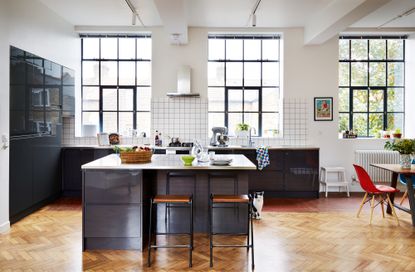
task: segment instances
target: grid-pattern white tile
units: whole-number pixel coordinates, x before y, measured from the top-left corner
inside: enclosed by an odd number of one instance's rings
[[[277,138],[268,138],[264,137],[258,138],[254,138],[255,145],[264,145],[268,146],[283,145],[308,145],[308,137],[307,118],[310,111],[308,109],[309,105],[306,98],[286,98],[283,102],[283,137]],[[249,142],[247,138],[231,138],[230,143],[232,145],[245,145]]]
[[[165,98],[153,99],[151,107],[151,115],[152,133],[147,138],[133,137],[121,137],[122,144],[140,145],[141,144],[152,144],[155,130],[157,130],[162,133],[163,141],[163,146],[169,143],[169,137],[179,137],[182,142],[190,142],[197,140],[204,145],[209,144],[208,131],[208,103],[206,99],[198,98],[177,98]],[[270,146],[281,145],[308,145],[308,134],[307,119],[310,113],[309,104],[305,98],[286,98],[283,102],[283,137],[279,138],[254,138],[255,145],[266,145]],[[63,118],[63,144],[76,145],[94,145],[98,142],[95,137],[75,137],[75,118]],[[230,138],[230,145],[247,145],[248,139],[246,138]]]
[[[163,144],[167,144],[169,141],[169,137],[178,137],[183,142],[190,142],[197,140],[202,144],[207,144],[207,133],[208,119],[207,108],[208,104],[206,99],[191,97],[177,97],[173,98],[166,98],[154,99],[152,102],[152,138],[156,129],[162,134]]]

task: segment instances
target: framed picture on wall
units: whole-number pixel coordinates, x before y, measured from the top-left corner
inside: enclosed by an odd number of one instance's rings
[[[317,121],[332,121],[333,119],[333,97],[315,97],[314,100],[314,120]]]

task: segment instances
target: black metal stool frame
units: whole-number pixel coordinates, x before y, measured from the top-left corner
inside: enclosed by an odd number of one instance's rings
[[[191,172],[191,173],[172,172],[168,172],[166,176],[166,185],[165,189],[166,191],[166,195],[170,195],[170,178],[173,177],[193,178],[193,200],[197,199],[196,198],[196,173]],[[165,205],[165,221],[166,229],[169,230],[170,216],[170,209],[173,208],[186,208],[186,206],[170,205],[169,203]]]
[[[151,265],[151,249],[164,248],[189,248],[189,267],[192,267],[192,253],[194,245],[193,221],[193,195],[190,195],[190,202],[179,202],[181,203],[189,205],[190,213],[190,232],[186,233],[171,233],[167,232],[161,233],[157,231],[157,224],[155,224],[155,229],[156,231],[152,231],[153,220],[152,216],[154,205],[163,204],[169,204],[167,203],[154,203],[154,198],[151,198],[150,201],[149,237],[148,246],[148,267],[152,266]],[[159,246],[155,243],[157,243],[157,235],[189,235],[190,239],[189,244],[181,245],[167,245]],[[154,233],[154,246],[152,243],[152,237]],[[157,223],[157,217],[156,220]]]
[[[210,267],[213,267],[213,247],[246,247],[248,252],[251,248],[252,269],[256,268],[255,267],[254,258],[254,247],[253,228],[252,207],[253,205],[251,196],[249,196],[249,201],[246,203],[237,203],[238,205],[243,204],[248,204],[248,224],[247,233],[223,233],[213,232],[213,208],[224,208],[222,207],[214,207],[213,196],[215,195],[211,194],[209,201],[209,229],[210,251]],[[230,236],[247,236],[247,244],[245,245],[217,244],[213,244],[213,238],[215,235]],[[233,203],[224,202],[223,203],[231,204]],[[216,203],[222,203],[221,201]]]

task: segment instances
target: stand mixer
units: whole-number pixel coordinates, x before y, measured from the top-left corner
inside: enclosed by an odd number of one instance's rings
[[[213,134],[211,139],[210,144],[212,146],[226,147],[229,140],[229,138],[227,135],[228,131],[227,127],[213,127],[212,130]]]

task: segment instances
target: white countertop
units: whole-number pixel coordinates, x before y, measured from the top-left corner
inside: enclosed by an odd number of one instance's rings
[[[243,155],[236,154],[228,155],[220,155],[221,157],[232,158],[231,164],[227,166],[220,166],[212,165],[209,163],[198,163],[196,159],[193,162],[193,166],[184,166],[181,157],[183,155],[153,155],[151,163],[133,164],[122,164],[119,156],[115,154],[112,154],[89,163],[82,165],[82,169],[99,169],[130,170],[256,170],[256,166],[248,159]]]
[[[302,150],[315,149],[319,149],[319,147],[306,145],[297,145],[299,146],[291,145],[280,145],[278,146],[268,146],[268,150]],[[240,146],[236,145],[230,145],[225,147],[215,146],[205,146],[204,149],[215,150],[255,150],[257,147]],[[104,149],[113,149],[114,146],[110,146],[88,145],[62,145],[63,148],[81,148]],[[155,146],[148,146],[153,149],[178,150],[191,150],[193,147],[175,147],[161,146],[163,147]],[[119,145],[119,147],[130,147],[134,145]],[[137,146],[142,146],[141,144]]]

